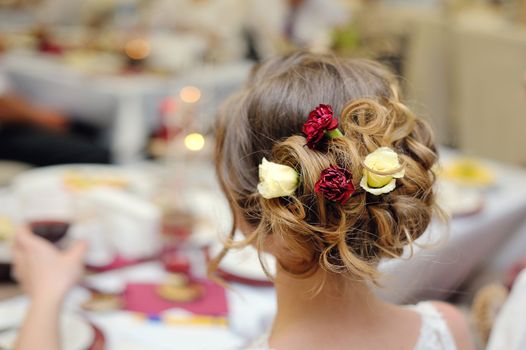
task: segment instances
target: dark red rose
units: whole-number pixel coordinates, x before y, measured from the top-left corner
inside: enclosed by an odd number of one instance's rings
[[[315,193],[321,193],[328,201],[338,202],[344,205],[354,192],[355,190],[352,180],[352,173],[346,169],[335,166],[331,166],[321,172],[320,178],[315,185]]]
[[[331,106],[329,105],[320,104],[320,105],[310,112],[307,120],[304,125],[302,130],[305,135],[307,139],[307,146],[312,149],[315,149],[317,145],[321,142],[325,135],[325,131],[330,131],[336,129],[338,126],[338,120],[334,116],[333,111]]]

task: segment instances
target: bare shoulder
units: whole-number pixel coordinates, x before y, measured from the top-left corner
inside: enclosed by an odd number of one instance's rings
[[[464,314],[457,308],[450,304],[443,302],[437,301],[433,301],[432,303],[434,307],[438,310],[446,321],[449,328],[455,340],[456,345],[459,350],[471,350],[475,349],[467,320]]]

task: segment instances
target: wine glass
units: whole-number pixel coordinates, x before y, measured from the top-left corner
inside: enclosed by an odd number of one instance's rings
[[[28,225],[33,233],[55,244],[63,240],[73,222],[74,216],[74,208],[72,196],[63,189],[40,187],[34,187],[32,188],[23,190],[19,195],[20,210],[23,222]]]

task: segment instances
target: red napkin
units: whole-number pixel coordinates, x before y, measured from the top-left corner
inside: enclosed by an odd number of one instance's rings
[[[132,283],[127,286],[124,297],[125,306],[124,309],[130,311],[144,313],[150,315],[156,315],[168,309],[175,308],[181,308],[197,315],[216,316],[226,316],[228,312],[226,294],[224,288],[208,280],[198,281],[203,284],[205,291],[203,297],[197,300],[190,302],[172,302],[164,299],[159,296],[156,290],[159,284],[145,283]]]

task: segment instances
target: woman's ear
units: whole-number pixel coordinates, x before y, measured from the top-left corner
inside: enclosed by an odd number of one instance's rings
[[[250,235],[254,232],[255,228],[251,225],[239,214],[237,217],[237,226],[238,230],[242,232],[242,234],[246,237]],[[268,234],[265,239],[263,249],[264,252],[274,255],[274,240],[272,234]],[[255,247],[256,243],[255,240],[250,244]]]

